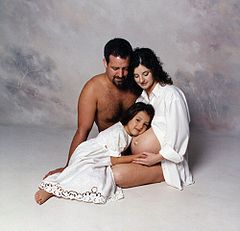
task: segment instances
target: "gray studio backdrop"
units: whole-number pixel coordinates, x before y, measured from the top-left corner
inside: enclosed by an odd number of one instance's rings
[[[165,69],[172,77],[176,85],[182,88],[186,94],[189,103],[192,120],[192,126],[210,131],[229,134],[240,134],[240,125],[239,121],[240,109],[240,64],[240,5],[239,0],[120,0],[57,0],[0,0],[0,124],[4,125],[13,124],[72,127],[76,126],[76,109],[78,97],[84,83],[92,76],[103,71],[103,46],[110,38],[121,37],[128,39],[134,47],[151,47],[162,60]]]

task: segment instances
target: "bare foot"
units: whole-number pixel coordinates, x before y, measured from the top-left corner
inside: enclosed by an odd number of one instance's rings
[[[47,200],[53,196],[53,194],[49,193],[42,189],[39,189],[35,194],[35,201],[40,205],[47,201]]]

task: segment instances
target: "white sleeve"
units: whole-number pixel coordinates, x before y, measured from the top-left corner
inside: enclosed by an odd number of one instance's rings
[[[128,137],[128,136],[125,131],[123,127],[121,129],[117,128],[119,129],[114,133],[108,138],[112,140],[112,152],[111,156],[115,156],[116,157],[121,156],[121,152],[122,152],[130,145],[130,141],[131,141]]]
[[[166,105],[165,112],[165,126],[155,124],[156,128],[152,130],[157,130],[156,132],[162,134],[160,142],[161,146],[160,154],[166,159],[175,163],[179,163],[183,161],[183,157],[186,152],[188,144],[189,136],[189,113],[186,101],[181,98],[175,98],[175,97],[171,100],[166,102],[165,107]],[[164,127],[165,132],[163,134],[160,127]]]

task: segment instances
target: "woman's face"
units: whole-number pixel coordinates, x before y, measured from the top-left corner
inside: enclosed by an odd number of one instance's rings
[[[155,86],[157,82],[153,79],[152,73],[151,70],[142,65],[140,65],[134,69],[134,78],[137,84],[144,90],[148,93],[148,96],[151,93]]]

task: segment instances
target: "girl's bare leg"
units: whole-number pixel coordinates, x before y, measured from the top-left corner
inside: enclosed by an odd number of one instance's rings
[[[42,189],[39,189],[35,194],[35,201],[40,205],[47,201],[47,200],[53,196],[53,194],[49,193]]]
[[[117,185],[123,188],[128,188],[143,185],[155,183],[159,183],[165,181],[164,178],[161,165],[159,164],[150,167],[137,164],[129,163],[131,164],[122,164],[116,165],[112,167],[114,178]]]

